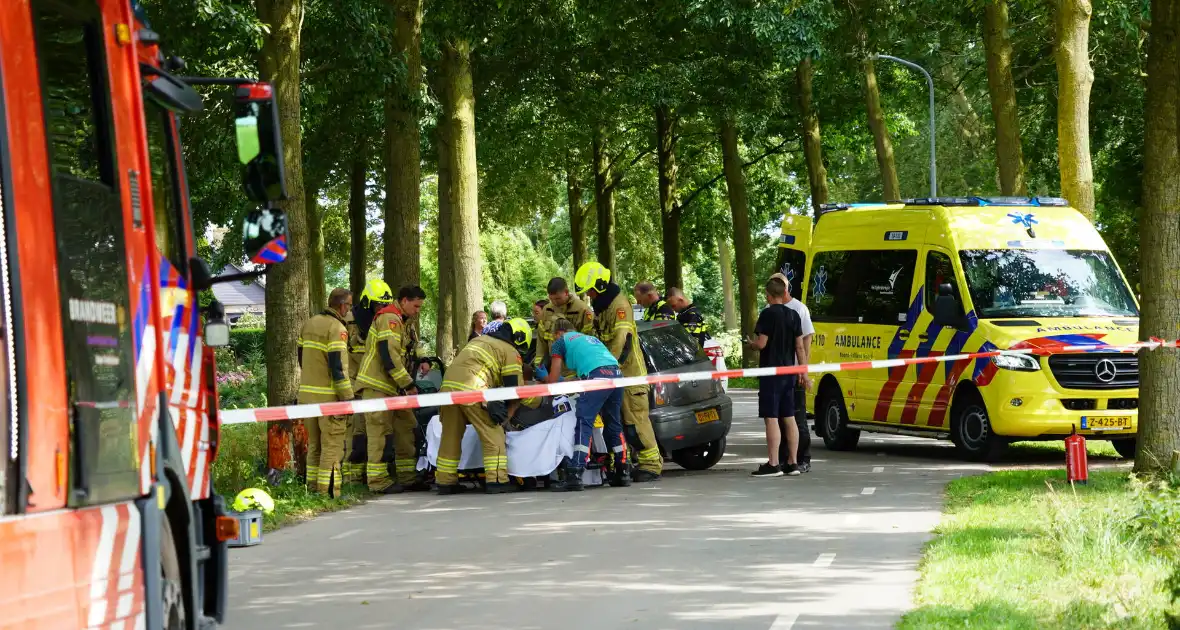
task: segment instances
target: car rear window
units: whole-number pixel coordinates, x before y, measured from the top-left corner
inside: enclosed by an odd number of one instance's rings
[[[695,340],[679,324],[671,323],[669,324],[658,324],[649,329],[640,332],[641,345],[652,369],[659,371],[669,370],[691,364],[698,361],[708,361],[706,354],[698,346]]]

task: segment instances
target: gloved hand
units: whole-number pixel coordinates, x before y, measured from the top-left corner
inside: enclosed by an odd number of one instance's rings
[[[545,379],[548,377],[549,373],[546,367],[541,365],[534,368],[535,380],[540,381]]]
[[[497,425],[502,425],[508,422],[509,419],[507,405],[500,401],[488,402],[487,409],[489,414],[493,422]]]

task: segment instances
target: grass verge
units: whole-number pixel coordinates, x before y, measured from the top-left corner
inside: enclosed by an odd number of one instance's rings
[[[275,511],[264,516],[264,531],[271,531],[286,525],[303,521],[322,513],[343,509],[359,503],[371,496],[366,487],[358,484],[351,484],[345,488],[342,497],[332,498],[308,491],[303,481],[292,472],[283,473],[277,485],[269,485],[265,477],[266,427],[261,422],[223,427],[218,455],[213,464],[214,491],[225,497],[227,505],[231,505],[236,494],[246,488],[256,487],[266,491],[275,502]]]
[[[1110,628],[1142,629],[1168,627],[1167,615],[1175,603],[1164,586],[1180,555],[1180,507],[1175,486],[1148,487],[1119,472],[1093,472],[1089,485],[1070,489],[1059,471],[1003,471],[956,480],[948,486],[946,515],[924,553],[914,608],[896,626],[903,630],[943,628],[1067,629]]]
[[[758,389],[759,386],[758,377],[733,377],[728,379],[728,384],[729,388],[746,389]]]

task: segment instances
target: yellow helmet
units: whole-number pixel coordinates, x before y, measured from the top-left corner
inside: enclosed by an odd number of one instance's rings
[[[593,289],[598,292],[603,292],[610,281],[611,275],[610,270],[598,262],[589,262],[582,265],[577,271],[574,278],[574,287],[575,293],[582,294],[586,293],[589,289]]]
[[[389,285],[381,279],[370,279],[362,292],[360,298],[362,301],[367,300],[372,303],[383,304],[390,304],[393,300],[393,294]]]
[[[251,510],[260,510],[268,514],[273,512],[275,505],[273,499],[263,490],[256,488],[247,488],[237,494],[232,506],[235,511],[239,512],[243,512]]]
[[[495,326],[487,334],[512,344],[526,363],[531,363],[535,350],[532,328],[523,318],[514,318],[501,322],[494,322]]]

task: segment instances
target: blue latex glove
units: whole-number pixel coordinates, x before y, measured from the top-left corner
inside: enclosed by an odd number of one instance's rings
[[[549,374],[547,369],[542,365],[535,367],[534,372],[535,378],[538,382],[547,378]]]

